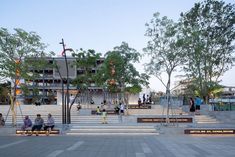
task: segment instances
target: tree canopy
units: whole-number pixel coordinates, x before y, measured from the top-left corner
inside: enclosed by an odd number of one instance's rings
[[[44,68],[46,64],[41,63],[45,63],[44,58],[50,53],[45,53],[44,50],[47,46],[45,44],[41,42],[41,39],[39,35],[38,35],[34,32],[26,32],[25,30],[21,29],[18,28],[14,29],[15,33],[11,33],[5,28],[0,28],[0,76],[4,78],[10,79],[14,86],[14,95],[15,97],[16,86],[20,84],[19,83],[18,81],[22,79],[26,80],[32,78],[33,76],[31,73],[32,69],[41,69],[44,65]],[[34,61],[37,60],[37,62]]]
[[[205,97],[217,86],[220,81],[220,77],[228,70],[230,69],[234,62],[234,52],[235,26],[234,28],[235,20],[235,5],[230,4],[226,4],[222,1],[210,0],[206,0],[202,2],[195,3],[194,7],[190,11],[181,14],[181,19],[180,19],[182,38],[183,47],[185,51],[185,57],[187,60],[186,65],[184,69],[187,75],[192,81],[192,82],[199,92],[198,94]]]
[[[93,69],[98,67],[97,63],[100,58],[101,58],[101,54],[100,53],[96,53],[95,50],[92,50],[90,49],[86,51],[82,49],[79,49],[81,50],[74,53],[73,54],[73,58],[74,56],[76,60],[75,63],[76,66],[79,67],[79,73],[78,77],[74,80],[73,79],[73,84],[76,84],[79,88],[80,89],[88,89],[91,85],[96,83],[96,69]]]
[[[119,46],[115,47],[113,51],[108,51],[105,55],[105,59],[99,71],[99,76],[100,80],[99,84],[103,84],[107,86],[110,91],[115,92],[121,92],[128,91],[126,92],[136,93],[140,92],[142,88],[141,85],[148,85],[148,76],[144,74],[140,74],[136,69],[133,64],[134,62],[138,62],[140,57],[140,55],[135,49],[131,48],[130,48],[128,44],[124,42]]]

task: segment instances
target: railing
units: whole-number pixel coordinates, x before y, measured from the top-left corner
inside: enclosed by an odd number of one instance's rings
[[[209,102],[212,106],[212,110],[217,111],[234,111],[235,109],[235,98],[217,98],[215,99],[210,99]]]

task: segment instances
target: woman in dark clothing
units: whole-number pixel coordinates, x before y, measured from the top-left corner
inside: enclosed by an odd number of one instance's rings
[[[190,112],[194,113],[195,111],[195,107],[193,98],[190,98]]]

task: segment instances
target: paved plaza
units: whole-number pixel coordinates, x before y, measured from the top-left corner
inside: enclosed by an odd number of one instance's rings
[[[136,122],[136,118],[140,116],[136,115],[135,114],[123,117],[123,121],[120,121],[118,116],[110,116],[109,124],[101,124],[100,117],[90,115],[90,109],[84,109],[79,113],[74,109],[72,112],[73,122],[70,126],[60,124],[61,116],[55,117],[57,122],[56,127],[61,130],[61,134],[48,136],[34,136],[16,135],[15,133],[16,127],[11,127],[9,118],[7,125],[1,128],[0,129],[0,157],[17,157],[21,156],[26,157],[73,157],[77,156],[86,157],[234,157],[235,151],[235,135],[184,135],[184,129],[190,127],[200,127],[235,128],[234,120],[232,119],[226,123],[220,121],[223,117],[218,120],[212,117],[207,117],[206,113],[198,117],[194,124],[188,124],[170,125],[166,126],[159,124],[140,124]],[[50,112],[54,115],[60,115],[60,107],[56,106],[42,106],[38,107],[32,106],[22,106],[22,108],[24,115],[35,115],[39,112],[45,116]],[[143,110],[146,115],[140,115],[143,116],[154,116],[151,115],[153,111],[157,114],[162,112],[158,109],[154,110],[152,108],[151,112]],[[8,110],[7,105],[0,108],[4,115],[5,116]],[[19,115],[18,128],[20,127],[21,118]],[[183,116],[188,116],[185,112]],[[100,130],[102,134],[99,133]]]
[[[34,137],[1,136],[0,139],[0,157],[17,157],[21,156],[26,157],[73,157],[77,156],[86,157],[234,157],[235,151],[235,136],[211,136],[207,137],[179,135],[178,136],[172,135],[164,135],[152,136],[53,136],[47,137],[43,136],[39,137],[33,136]]]

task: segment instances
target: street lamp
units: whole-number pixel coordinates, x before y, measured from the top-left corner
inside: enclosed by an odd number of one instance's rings
[[[66,51],[70,51],[70,52],[74,50],[71,48],[65,48],[64,40],[62,38],[62,42],[58,43],[61,44],[62,44],[63,48],[63,50],[62,55],[63,55],[65,59],[66,69],[66,81],[67,79],[66,85],[67,89],[66,98],[64,95],[64,91],[61,92],[63,93],[62,96],[64,96],[66,99],[65,103],[66,101],[65,105],[62,99],[62,121],[67,124],[70,124],[71,123],[71,119],[69,105],[70,100],[69,99],[70,95],[69,97],[69,71],[67,58],[66,53]]]

